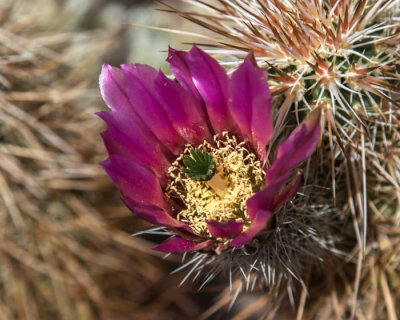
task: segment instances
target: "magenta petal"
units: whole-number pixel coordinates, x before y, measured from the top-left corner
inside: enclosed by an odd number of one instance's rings
[[[109,135],[105,134],[105,132],[104,131],[101,135],[104,144],[106,148],[109,155],[124,155],[123,147],[122,149],[115,140]]]
[[[264,189],[258,192],[247,200],[246,204],[248,209],[249,216],[252,223],[255,219],[256,215],[259,210],[262,210],[274,212],[274,208],[276,207],[276,196],[282,188],[291,174],[291,172],[289,172],[284,175],[275,181]]]
[[[99,112],[98,116],[102,118],[107,124],[107,129],[102,135],[105,145],[110,155],[119,154],[129,158],[142,166],[150,168],[160,178],[165,179],[167,170],[170,165],[169,161],[165,157],[158,142],[154,139],[148,137],[143,134],[142,130],[131,121],[129,117],[126,117],[122,114],[115,112]]]
[[[193,47],[186,56],[186,61],[191,73],[193,81],[196,87],[206,104],[207,112],[215,132],[218,133],[228,130],[233,127],[227,104],[228,98],[228,87],[229,79],[223,67],[214,59],[206,53],[195,46]]]
[[[265,147],[273,132],[271,109],[271,103],[272,99],[267,80],[268,75],[266,71],[258,67],[253,57],[249,55],[244,62],[233,74],[231,79],[229,88],[230,108],[233,118],[238,125],[243,137],[251,141],[254,139],[259,149],[261,144]]]
[[[166,62],[169,62],[172,73],[176,78],[180,82],[184,88],[190,92],[198,103],[199,102],[201,105],[202,99],[193,81],[190,69],[187,63],[187,58],[188,52],[176,50],[170,47],[168,57]]]
[[[262,210],[258,210],[249,228],[231,241],[230,244],[231,246],[236,248],[244,246],[248,243],[256,236],[267,228],[267,224],[269,220],[273,215],[273,213],[269,211]]]
[[[262,161],[266,160],[266,146],[272,137],[274,131],[272,118],[271,111],[272,100],[272,96],[260,96],[255,99],[253,106],[253,111],[252,120],[251,124],[252,132],[253,143],[258,155]]]
[[[285,203],[295,195],[299,189],[303,184],[303,175],[300,173],[298,173],[295,179],[294,179],[277,194],[275,195],[274,200],[273,207],[273,211],[277,210],[279,207]]]
[[[208,221],[207,223],[209,231],[213,237],[224,238],[229,238],[241,232],[245,223],[243,222],[236,222],[234,221],[228,222]]]
[[[130,122],[134,123],[143,133],[145,135],[149,138],[156,139],[154,134],[138,115],[129,98],[126,89],[129,84],[126,80],[126,78],[121,69],[111,67],[110,65],[104,64],[102,70],[99,81],[101,93],[104,100],[111,110],[119,115],[119,119],[128,118]]]
[[[125,113],[132,113],[132,106],[131,106],[128,98],[125,93],[125,78],[121,70],[113,67],[105,63],[102,68],[101,74],[99,80],[101,94],[104,100],[111,110],[118,111]]]
[[[169,79],[160,71],[155,81],[156,88],[163,106],[169,118],[170,122],[178,134],[188,143],[196,145],[201,143],[205,140],[211,140],[211,135],[207,123],[198,109],[198,106],[190,95],[177,83]]]
[[[159,100],[155,87],[155,81],[159,73],[154,69],[148,66],[137,64],[133,65],[123,65],[122,68],[127,81],[126,89],[130,102],[139,116],[147,126],[154,134],[172,153],[176,154],[180,153],[185,142],[177,133],[170,122],[167,114]]]
[[[154,174],[146,168],[119,155],[110,155],[110,158],[102,162],[101,164],[113,181],[126,197],[130,198],[133,201],[141,205],[151,205],[166,209],[169,208],[168,207],[158,180]]]
[[[287,186],[281,190],[290,175],[290,173],[288,173],[276,180],[270,185],[263,190],[257,193],[247,201],[247,206],[251,222],[250,227],[244,232],[230,242],[232,247],[240,247],[246,244],[256,236],[267,228],[267,224],[269,220],[273,215],[273,212],[277,209],[284,203],[295,195],[302,183],[302,178],[300,174]]]
[[[169,213],[162,209],[154,206],[143,206],[138,204],[127,197],[123,197],[125,204],[132,210],[134,214],[136,214],[140,216],[147,221],[155,225],[167,227],[173,229],[182,229],[190,233],[194,233],[192,229],[186,224],[173,218]]]
[[[311,113],[299,127],[295,129],[288,139],[283,142],[279,147],[277,157],[273,164],[269,169],[266,176],[267,185],[278,177],[292,169],[310,156],[315,150],[319,142],[321,133],[321,113],[320,109],[317,109]]]
[[[159,251],[169,253],[180,253],[190,251],[196,251],[200,250],[205,249],[213,245],[213,241],[209,240],[208,240],[201,242],[196,242],[188,240],[183,238],[178,237],[174,237],[152,249]]]

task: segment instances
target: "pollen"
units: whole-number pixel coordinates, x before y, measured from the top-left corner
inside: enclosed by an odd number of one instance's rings
[[[215,136],[213,143],[205,141],[199,146],[186,145],[184,152],[174,161],[168,170],[170,181],[167,192],[168,197],[183,207],[177,210],[177,219],[187,224],[197,233],[206,237],[212,237],[208,230],[207,221],[227,222],[232,221],[250,223],[246,201],[263,187],[265,174],[262,163],[255,154],[249,151],[245,142],[238,143],[236,138],[225,132],[220,136]],[[210,181],[200,181],[192,179],[181,170],[184,158],[188,156],[194,148],[204,150],[213,155],[217,170]]]

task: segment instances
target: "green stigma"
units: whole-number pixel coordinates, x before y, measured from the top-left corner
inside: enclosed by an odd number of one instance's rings
[[[183,158],[183,162],[186,167],[181,167],[181,172],[185,173],[189,177],[194,180],[199,181],[207,181],[211,179],[214,175],[216,170],[216,164],[212,153],[208,153],[207,150],[202,150],[199,148],[194,148],[190,150],[191,156],[187,155]]]

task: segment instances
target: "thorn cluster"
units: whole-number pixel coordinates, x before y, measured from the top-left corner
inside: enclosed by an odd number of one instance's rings
[[[181,16],[222,36],[218,44],[213,45],[219,55],[229,58],[225,64],[234,69],[248,51],[253,51],[259,63],[269,70],[271,90],[273,94],[286,96],[299,107],[310,110],[323,104],[329,108],[336,117],[336,126],[347,127],[348,119],[355,119],[364,126],[371,115],[378,112],[384,118],[389,116],[389,109],[398,105],[394,100],[394,96],[399,93],[398,83],[400,79],[398,60],[400,56],[400,33],[399,22],[395,13],[399,5],[399,0],[381,0],[377,1],[363,0],[328,1],[316,0],[219,0],[217,5],[192,0],[193,5],[204,5],[205,12],[186,12],[167,6]]]

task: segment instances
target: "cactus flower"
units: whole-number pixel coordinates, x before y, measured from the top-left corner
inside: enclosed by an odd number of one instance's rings
[[[104,64],[100,78],[101,95],[111,111],[100,112],[99,116],[107,123],[107,130],[101,134],[110,157],[101,164],[121,192],[124,202],[136,214],[153,224],[168,228],[175,235],[154,249],[164,252],[211,251],[220,252],[228,248],[238,248],[248,244],[261,233],[273,227],[273,215],[283,204],[294,196],[302,184],[302,174],[295,168],[313,153],[319,141],[321,132],[321,116],[318,110],[310,114],[278,148],[274,162],[266,150],[266,146],[275,134],[271,108],[272,98],[268,85],[266,71],[258,67],[251,54],[230,77],[220,64],[205,52],[195,46],[188,52],[170,49],[168,59],[175,81],[170,79],[162,72],[145,65],[122,65],[120,69]]]

